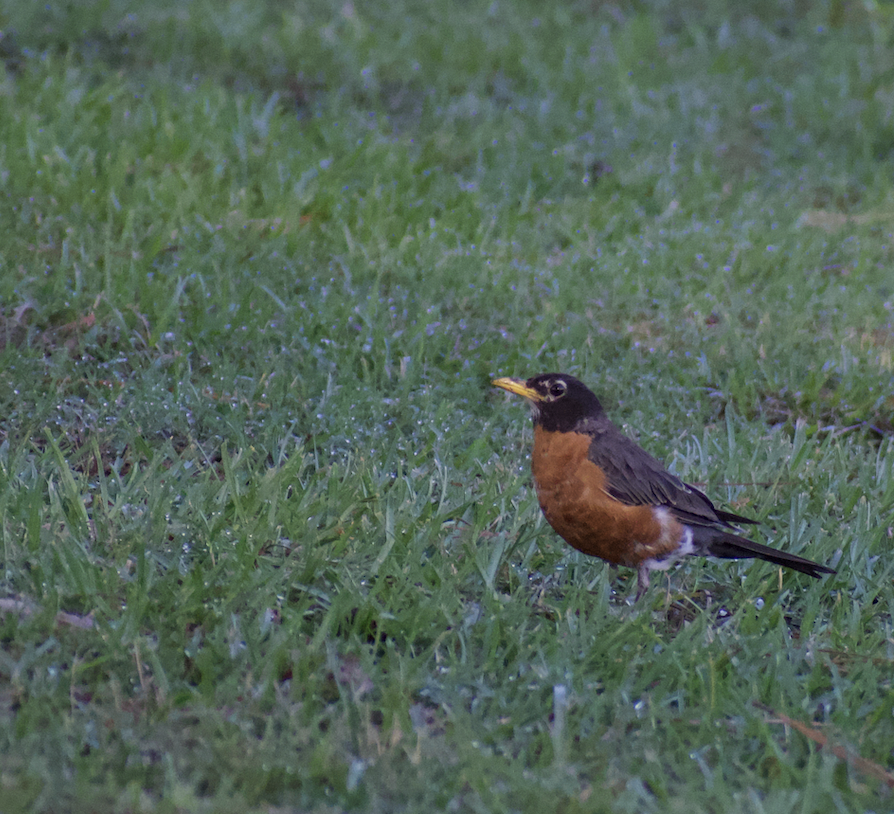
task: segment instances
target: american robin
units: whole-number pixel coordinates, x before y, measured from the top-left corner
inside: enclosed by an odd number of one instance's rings
[[[686,555],[732,558],[754,557],[797,570],[816,578],[836,571],[804,558],[757,543],[729,531],[736,524],[754,524],[758,522],[717,508],[701,491],[681,481],[624,434],[607,417],[597,397],[579,380],[567,374],[547,373],[526,380],[499,377],[492,384],[525,398],[531,406],[534,426],[532,473],[540,506],[548,522],[563,539],[580,552],[638,570],[637,600],[647,591],[650,570],[664,570]]]

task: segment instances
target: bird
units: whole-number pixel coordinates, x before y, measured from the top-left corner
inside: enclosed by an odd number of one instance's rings
[[[636,602],[647,592],[651,570],[665,570],[688,555],[731,559],[757,558],[819,578],[837,572],[824,565],[753,541],[736,533],[736,526],[758,524],[755,520],[717,508],[705,494],[674,475],[611,422],[596,395],[579,379],[563,373],[543,373],[524,380],[510,377],[496,378],[491,384],[526,399],[533,413],[534,439],[531,466],[538,503],[548,523],[573,548],[611,563],[637,569]]]

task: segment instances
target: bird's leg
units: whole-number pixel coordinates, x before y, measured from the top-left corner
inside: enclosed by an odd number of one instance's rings
[[[644,564],[639,566],[637,572],[637,589],[635,601],[639,601],[646,592],[649,586],[649,574],[650,568]]]

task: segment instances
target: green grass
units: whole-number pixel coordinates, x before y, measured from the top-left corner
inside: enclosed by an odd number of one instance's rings
[[[891,811],[892,790],[831,746],[894,772],[894,563],[894,273],[894,21],[888,3],[635,3],[433,3],[107,2],[0,5],[0,600],[0,809],[12,812],[382,811],[704,812]],[[755,537],[839,568],[822,583],[749,561],[688,563],[657,579],[642,608],[629,607],[633,574],[572,553],[541,520],[528,473],[529,423],[523,406],[489,387],[490,377],[563,370],[587,380],[625,430],[720,502],[763,521]],[[777,715],[815,726],[829,744],[821,749]]]

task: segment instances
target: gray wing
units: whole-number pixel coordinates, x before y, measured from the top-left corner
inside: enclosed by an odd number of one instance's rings
[[[663,465],[622,433],[613,424],[607,423],[593,432],[588,458],[605,472],[611,497],[626,505],[655,505],[667,507],[681,522],[697,525],[710,525],[753,524],[757,521],[717,509],[706,495],[668,472]]]

